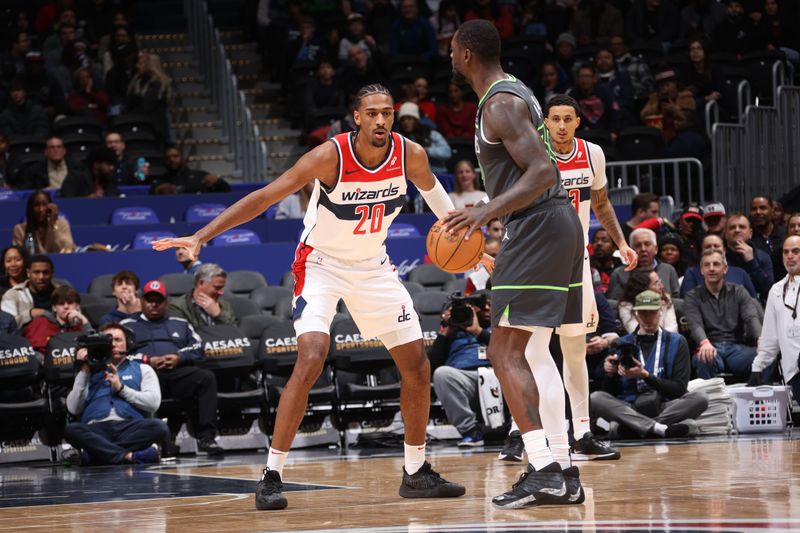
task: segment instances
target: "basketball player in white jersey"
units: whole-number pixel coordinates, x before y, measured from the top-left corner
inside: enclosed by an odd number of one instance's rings
[[[356,95],[354,115],[357,131],[339,135],[303,155],[295,165],[270,184],[235,203],[191,237],[159,240],[152,245],[157,250],[183,246],[197,254],[201,246],[217,235],[250,220],[310,182],[315,184],[304,221],[305,226],[292,268],[295,280],[293,315],[298,345],[298,359],[280,400],[267,464],[254,496],[258,510],[283,509],[289,504],[282,493],[282,470],[295,435],[305,413],[309,391],[322,372],[330,345],[330,328],[339,298],[343,299],[364,338],[378,337],[390,352],[401,374],[401,410],[406,430],[403,477],[399,492],[405,498],[457,497],[465,494],[464,486],[443,480],[425,459],[425,436],[429,413],[431,369],[422,342],[420,323],[411,299],[386,254],[384,243],[390,225],[403,205],[407,178],[415,184],[432,211],[441,219],[454,207],[450,198],[430,170],[427,155],[421,146],[391,131],[394,119],[393,100],[387,88],[377,84],[364,86]]]
[[[608,198],[604,154],[600,146],[575,137],[575,132],[580,124],[578,103],[567,95],[556,95],[546,104],[544,122],[550,133],[552,149],[555,153],[562,184],[579,216],[584,231],[584,242],[588,243],[590,207],[603,227],[618,247],[627,271],[637,266],[637,254],[626,242],[612,205]],[[583,461],[603,459],[607,460],[620,458],[619,452],[595,440],[589,428],[589,396],[588,373],[586,362],[586,334],[596,331],[598,315],[593,288],[588,249],[584,258],[583,289],[583,323],[562,325],[557,330],[563,355],[563,379],[570,401],[575,442],[570,451],[573,460]],[[540,409],[547,409],[549,404],[543,397]]]

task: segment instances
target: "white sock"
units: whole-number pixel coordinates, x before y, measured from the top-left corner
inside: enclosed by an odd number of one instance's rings
[[[656,422],[652,428],[652,432],[659,436],[664,437],[668,426]]]
[[[529,462],[536,470],[540,470],[555,461],[554,460],[548,447],[545,435],[544,430],[535,430],[522,434],[522,437]]]
[[[588,372],[586,361],[586,345],[585,336],[578,336],[572,337],[560,336],[560,344],[563,355],[563,373],[564,385],[569,396],[572,415],[573,430],[575,439],[579,439],[586,433],[590,431],[589,421],[589,395]]]
[[[425,444],[419,445],[410,445],[404,442],[404,467],[407,474],[412,475],[418,471],[421,468],[425,461]]]
[[[531,369],[539,391],[539,413],[544,431],[553,457],[565,468],[570,466],[569,457],[569,449],[565,417],[565,405],[564,386],[556,365],[549,351],[549,344],[552,334],[552,328],[537,327],[535,328],[525,349],[525,355]]]
[[[566,432],[560,434],[551,436],[549,434],[547,437],[548,444],[552,455],[555,461],[558,462],[562,469],[567,468],[571,466],[571,460],[569,450],[570,449],[569,445],[568,436]]]
[[[268,453],[267,468],[277,471],[281,477],[281,480],[283,477],[283,470],[285,462],[288,456],[288,452],[281,451],[270,447]]]
[[[515,431],[519,431],[519,428],[516,422],[512,416],[511,420],[511,424],[510,428],[509,433],[511,433]]]

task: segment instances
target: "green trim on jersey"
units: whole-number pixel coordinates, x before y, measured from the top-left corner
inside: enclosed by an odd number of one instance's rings
[[[503,319],[504,317],[507,321],[508,320],[510,312],[510,305],[511,304],[507,305],[503,313]]]
[[[499,286],[492,286],[492,290],[527,290],[531,289],[542,290],[549,290],[563,292],[569,292],[569,287],[564,287],[545,285],[501,285]]]
[[[478,107],[482,106],[486,97],[494,86],[500,83],[506,81],[515,82],[519,81],[512,75],[507,73],[504,73],[507,77],[503,79],[498,79],[492,83],[484,94],[479,100]]]
[[[573,288],[582,287],[583,285],[583,283],[581,282],[576,282],[578,283],[573,283],[569,285],[569,288]]]

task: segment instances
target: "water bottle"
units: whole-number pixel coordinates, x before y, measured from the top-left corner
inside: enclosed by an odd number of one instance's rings
[[[138,181],[143,183],[146,180],[147,176],[145,173],[146,169],[149,167],[149,163],[147,161],[144,157],[139,157],[136,162],[136,169],[135,176]]]
[[[32,256],[36,254],[36,246],[34,238],[32,232],[28,232],[25,237],[24,246],[28,253]]]

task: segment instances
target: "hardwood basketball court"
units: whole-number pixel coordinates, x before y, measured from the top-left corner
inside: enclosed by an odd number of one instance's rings
[[[431,462],[446,478],[466,484],[467,496],[446,500],[404,500],[397,495],[402,465],[400,452],[320,450],[293,452],[285,472],[289,508],[283,511],[255,511],[252,493],[263,466],[264,454],[232,454],[220,463],[185,457],[177,463],[145,468],[122,467],[72,468],[43,464],[7,465],[0,468],[0,531],[51,531],[224,532],[376,529],[408,532],[536,530],[581,531],[629,530],[712,531],[800,530],[800,442],[787,435],[709,439],[680,442],[654,441],[626,444],[620,461],[582,463],[580,467],[588,499],[580,506],[498,510],[491,505],[489,498],[506,490],[522,471],[522,465],[497,462],[497,448],[464,454],[455,447],[433,446]]]

